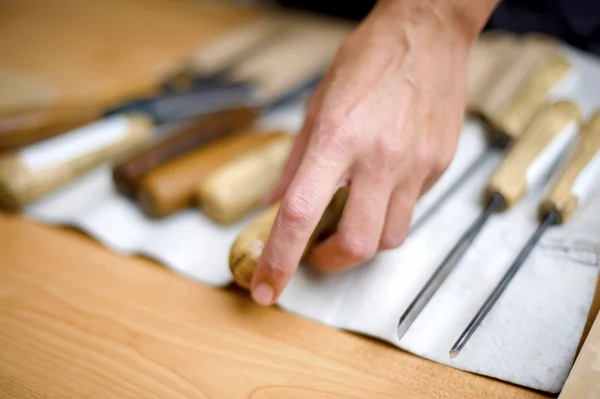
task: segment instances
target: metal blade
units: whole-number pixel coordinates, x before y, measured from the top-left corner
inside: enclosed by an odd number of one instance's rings
[[[460,352],[473,334],[499,298],[527,258],[547,228],[556,221],[556,213],[550,212],[545,217],[543,221],[529,240],[505,274],[498,285],[493,290],[475,316],[468,325],[451,349],[449,354],[451,358],[456,357]]]
[[[492,213],[499,209],[503,201],[500,196],[495,195],[480,215],[459,240],[451,251],[438,267],[418,294],[408,307],[400,318],[397,330],[398,336],[400,340],[416,319],[448,276],[464,255],[487,221]]]
[[[494,147],[488,145],[488,148],[473,161],[453,184],[439,197],[435,203],[431,205],[427,211],[418,219],[412,224],[409,234],[412,234],[428,221],[432,215],[436,213],[440,206],[446,202],[448,198],[452,196],[465,182],[469,180],[472,175],[489,159],[490,153],[494,151]]]

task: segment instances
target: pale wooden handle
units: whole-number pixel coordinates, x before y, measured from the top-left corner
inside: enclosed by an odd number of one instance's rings
[[[567,101],[559,101],[540,108],[519,139],[510,146],[505,158],[492,177],[487,187],[486,194],[486,201],[489,201],[492,196],[499,195],[503,198],[505,207],[509,207],[523,196],[527,190],[532,168],[541,168],[539,164],[534,164],[547,149],[563,134],[572,134],[576,125],[580,120],[580,109],[574,104]],[[559,149],[557,156],[570,143],[566,140]],[[533,176],[543,176],[543,172],[537,173]],[[545,171],[545,166],[540,169]],[[569,127],[574,128],[569,131]]]
[[[15,209],[30,203],[55,190],[69,183],[86,172],[103,162],[117,159],[138,149],[151,139],[152,123],[148,116],[141,114],[132,114],[127,116],[126,130],[119,140],[99,148],[95,148],[87,153],[55,163],[50,166],[39,169],[32,169],[27,166],[20,153],[9,154],[0,160],[0,204],[8,208]],[[63,136],[48,140],[48,142],[62,140],[63,144],[67,140],[71,139],[67,133]]]
[[[229,259],[229,267],[236,283],[240,286],[248,289],[252,280],[253,275],[264,247],[267,241],[280,206],[278,203],[269,208],[245,228],[238,236],[231,247]],[[333,231],[337,225],[342,214],[347,197],[349,192],[348,188],[341,188],[334,196],[328,207],[326,209],[312,235],[304,251],[305,256],[312,246],[324,233],[328,233]]]
[[[230,73],[233,80],[238,81],[250,81],[258,84],[266,100],[274,99],[315,76],[326,68],[350,29],[344,25],[335,25],[309,24],[305,26],[292,26],[283,33],[278,40],[274,40],[250,57],[233,68]]]
[[[529,121],[554,87],[568,74],[573,65],[566,58],[561,55],[555,55],[542,60],[532,73],[531,78],[527,80],[526,84],[513,96],[511,100],[498,116],[490,115],[490,122],[494,128],[504,133],[512,139],[516,139],[523,130]]]
[[[504,62],[518,44],[514,36],[502,31],[493,31],[483,33],[475,42],[471,48],[469,56],[467,71],[467,112],[476,112],[479,99],[484,95],[489,82],[494,81],[498,75],[502,75],[502,69],[507,67]]]
[[[286,134],[279,134],[276,138],[265,143],[261,143],[254,148],[222,165],[215,171],[197,188],[197,202],[205,214],[215,221],[222,224],[230,224],[238,221],[252,211],[260,204],[260,200],[272,189],[279,179],[293,143],[293,136]]]
[[[600,314],[598,314],[569,375],[558,399],[575,399],[600,398],[600,368],[599,364],[600,354]]]
[[[573,214],[579,203],[583,201],[584,191],[591,189],[590,185],[599,185],[600,173],[600,112],[597,112],[582,128],[578,138],[576,146],[569,156],[551,192],[542,202],[540,206],[540,217],[544,217],[548,212],[554,212],[557,217],[556,223],[564,223]],[[594,175],[583,176],[587,173]]]
[[[531,79],[547,79],[543,77],[538,77],[538,68],[548,59],[560,54],[560,47],[551,41],[526,40],[514,45],[512,50],[506,53],[504,59],[499,61],[499,65],[494,71],[495,77],[489,80],[487,85],[481,89],[473,100],[473,112],[480,115],[489,122],[493,128],[506,135],[509,140],[518,136],[522,131],[504,131],[503,118],[504,113]],[[534,98],[540,103],[539,97],[544,98],[547,93],[536,91]]]
[[[205,75],[210,75],[218,72],[225,68],[229,67],[236,59],[239,55],[256,47],[262,42],[266,41],[282,28],[281,23],[270,19],[261,19],[249,23],[234,29],[204,46],[191,58],[188,68],[196,74]]]

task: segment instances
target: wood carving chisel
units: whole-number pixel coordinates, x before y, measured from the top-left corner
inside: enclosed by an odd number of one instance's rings
[[[519,139],[509,147],[505,158],[490,179],[485,190],[483,198],[485,207],[480,215],[460,238],[401,316],[397,328],[398,337],[401,339],[454,268],[459,262],[493,213],[504,211],[525,195],[528,189],[540,185],[551,171],[557,160],[574,139],[580,118],[580,111],[576,105],[567,101],[559,101],[540,108]]]
[[[570,218],[577,208],[583,204],[593,190],[600,187],[600,112],[594,115],[590,121],[583,126],[577,140],[577,145],[571,153],[550,193],[540,204],[538,212],[540,223],[537,229],[528,241],[512,264],[453,346],[450,352],[452,358],[458,355],[504,291],[528,257],[543,234],[550,226],[563,224]]]
[[[503,149],[512,142],[519,139],[521,132],[542,103],[559,84],[568,83],[572,70],[572,65],[568,59],[563,56],[555,43],[536,38],[524,39],[524,44],[516,45],[514,50],[506,55],[506,59],[499,63],[488,73],[488,77],[499,75],[490,84],[481,87],[471,100],[470,113],[478,115],[484,120],[488,130],[488,148],[468,166],[462,174],[427,210],[420,218],[414,221],[411,227],[412,234],[428,220],[444,202],[479,168],[492,153]]]

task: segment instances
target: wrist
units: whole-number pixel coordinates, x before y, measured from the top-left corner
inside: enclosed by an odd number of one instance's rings
[[[401,31],[410,26],[419,30],[420,34],[433,36],[440,35],[448,35],[447,39],[461,41],[469,47],[480,33],[499,0],[461,0],[457,1],[445,0],[379,0],[368,18],[384,25],[385,29]]]

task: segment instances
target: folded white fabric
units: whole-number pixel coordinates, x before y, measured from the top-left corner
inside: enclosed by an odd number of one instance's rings
[[[398,318],[457,239],[480,212],[483,186],[502,156],[492,153],[486,163],[413,234],[400,249],[385,252],[358,268],[342,274],[323,276],[304,266],[299,269],[278,304],[291,311],[324,323],[379,338],[420,356],[455,367],[550,392],[559,392],[571,366],[594,292],[600,246],[600,192],[565,225],[549,230],[458,358],[450,359],[448,353],[451,346],[500,278],[537,225],[536,208],[543,192],[532,192],[519,204],[507,212],[493,216],[469,251],[401,341],[395,336]],[[227,264],[230,245],[247,221],[228,227],[217,226],[193,208],[156,222],[145,218],[129,200],[119,196],[113,188],[109,168],[105,166],[97,169],[69,186],[27,208],[28,217],[49,223],[73,225],[82,229],[112,250],[146,255],[187,276],[212,285],[225,285],[232,281]],[[479,122],[467,120],[463,126],[457,154],[450,168],[429,193],[419,201],[414,220],[421,217],[445,190],[485,148],[483,128]],[[572,49],[564,49],[577,66],[578,82],[556,96],[574,99],[588,116],[600,103],[600,64]],[[297,130],[302,120],[302,105],[273,114],[262,121],[263,125]]]

